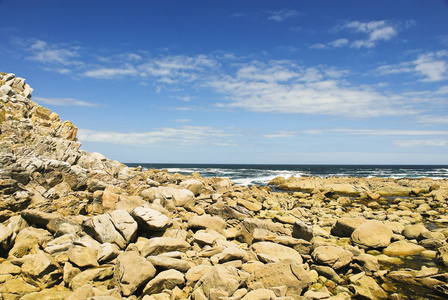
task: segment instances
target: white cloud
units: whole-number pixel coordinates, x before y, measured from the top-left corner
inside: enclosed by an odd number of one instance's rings
[[[323,71],[316,68],[304,68],[296,65],[292,62],[282,62],[272,61],[267,64],[256,62],[243,66],[237,71],[235,76],[221,76],[208,84],[218,91],[228,95],[229,103],[220,103],[219,107],[241,108],[257,112],[290,113],[328,115],[342,115],[352,117],[370,117],[409,114],[415,113],[408,109],[403,109],[400,105],[400,96],[386,96],[368,88],[363,88],[355,86],[350,86],[347,82],[335,80]]]
[[[98,106],[98,104],[93,103],[75,99],[71,98],[54,98],[38,97],[34,97],[33,95],[33,100],[41,104],[53,105],[58,106],[87,106],[91,107]]]
[[[399,64],[385,65],[377,68],[377,73],[384,75],[390,74],[409,73],[414,73],[415,75],[423,77],[422,82],[433,82],[440,81],[448,79],[448,51],[444,50],[445,51],[431,52],[424,54],[420,54],[417,59],[411,61],[403,62]],[[443,88],[439,90],[439,93],[444,93]]]
[[[118,77],[129,76],[134,76],[138,74],[137,70],[136,70],[131,66],[123,68],[101,68],[90,70],[85,72],[84,75],[88,77],[103,79],[109,79]]]
[[[279,22],[292,17],[300,15],[298,14],[300,13],[296,10],[290,9],[282,9],[282,10],[271,12],[269,12],[270,16],[269,15],[268,20],[275,21]]]
[[[73,59],[79,57],[78,48],[58,45],[50,45],[43,41],[39,40],[34,40],[27,50],[32,54],[27,59],[38,61],[42,63],[51,64],[71,65],[76,64],[80,64],[82,63]]]
[[[156,129],[152,131],[138,133],[136,132],[128,132],[124,133],[120,132],[102,131],[98,131],[82,129],[78,130],[78,137],[81,142],[91,142],[108,143],[124,145],[141,146],[158,146],[162,147],[185,146],[212,145],[219,146],[228,145],[232,145],[233,141],[229,139],[235,134],[227,133],[222,129],[206,126],[182,126],[177,128],[168,128],[168,127]]]
[[[426,124],[448,124],[448,114],[444,116],[436,115],[429,115],[419,116],[417,119],[418,122]]]
[[[448,145],[448,140],[439,139],[429,140],[424,140],[419,139],[415,140],[404,140],[394,141],[394,144],[400,147],[420,147],[424,146],[437,147],[443,147]]]
[[[380,136],[441,136],[448,136],[448,130],[427,130],[393,129],[364,129],[342,128],[337,128],[333,129],[313,129],[298,131],[279,131],[275,133],[271,134],[265,135],[265,137],[275,138],[284,137],[294,137],[300,135],[306,134],[313,135],[320,135],[337,133],[345,135]]]
[[[344,38],[339,38],[341,39],[338,39],[328,43],[329,46],[337,48],[339,47],[343,47],[347,45],[349,42],[348,40]]]
[[[353,21],[346,24],[340,27],[342,29],[347,29],[359,33],[363,33],[367,34],[367,38],[362,40],[357,40],[351,43],[350,47],[359,48],[365,47],[367,48],[371,48],[375,46],[380,41],[387,41],[391,39],[397,35],[397,29],[388,22],[384,20],[379,21],[373,21],[367,22]]]

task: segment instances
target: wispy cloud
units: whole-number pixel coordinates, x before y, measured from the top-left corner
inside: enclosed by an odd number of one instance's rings
[[[365,129],[343,128],[336,128],[332,129],[313,129],[297,131],[279,131],[275,133],[264,135],[265,137],[274,138],[284,138],[295,137],[301,135],[316,135],[335,134],[358,136],[358,135],[365,136],[448,136],[448,130],[424,130],[402,129]]]
[[[79,52],[78,54],[79,47],[68,46],[64,45],[51,44],[51,45],[41,40],[33,40],[31,45],[26,49],[32,54],[26,58],[36,61],[47,64],[56,64],[68,66],[69,65],[78,65],[83,63],[74,59],[80,56]]]
[[[335,79],[324,71],[316,68],[304,68],[289,61],[272,61],[268,63],[253,62],[241,67],[234,76],[227,75],[216,79],[208,84],[218,91],[228,96],[228,102],[219,103],[220,107],[240,108],[257,112],[282,113],[314,114],[323,115],[342,115],[352,117],[372,117],[390,115],[415,114],[411,109],[404,109],[400,105],[401,98],[397,96],[384,95],[374,90],[349,84],[345,81]]]
[[[286,19],[300,15],[300,14],[297,10],[291,9],[281,9],[283,10],[275,11],[269,11],[268,14],[269,12],[268,20],[280,22],[285,20]]]
[[[115,68],[99,68],[90,70],[85,72],[84,75],[88,77],[96,78],[101,79],[108,79],[127,76],[133,76],[138,74],[137,70],[132,66],[127,66],[129,67]]]
[[[443,50],[436,52],[429,52],[424,54],[420,54],[416,59],[412,61],[408,61],[397,64],[385,65],[377,68],[377,72],[382,75],[405,73],[413,73],[417,76],[422,77],[422,82],[433,82],[440,81],[448,79],[448,51]]]
[[[444,147],[448,145],[448,139],[432,139],[428,140],[424,139],[417,139],[413,140],[402,140],[394,141],[394,145],[401,147],[420,147],[424,146],[435,147]]]
[[[37,97],[33,96],[33,100],[41,104],[53,105],[58,106],[84,106],[93,107],[98,106],[98,104],[84,101],[71,98],[55,98]]]
[[[226,132],[225,130],[207,126],[185,126],[187,125],[176,128],[159,128],[152,131],[137,133],[139,132],[126,132],[128,133],[105,131],[98,131],[82,129],[78,130],[78,137],[81,142],[95,142],[116,144],[138,146],[147,146],[149,145],[162,147],[185,146],[196,146],[204,144],[218,146],[229,146],[235,143],[232,139],[236,134]]]
[[[387,41],[391,39],[397,35],[397,29],[391,24],[384,20],[379,21],[373,21],[367,22],[353,21],[341,26],[341,29],[347,29],[354,32],[367,34],[367,38],[360,40],[356,40],[350,44],[351,47],[358,48],[366,47],[367,48],[371,48],[375,46],[380,41]]]

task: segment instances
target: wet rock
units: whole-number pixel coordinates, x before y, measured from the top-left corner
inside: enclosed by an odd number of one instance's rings
[[[364,273],[360,273],[350,277],[350,288],[354,293],[354,298],[369,299],[388,299],[388,295],[379,285],[373,278],[368,276]]]
[[[401,256],[416,255],[420,253],[425,250],[425,248],[421,246],[405,241],[398,241],[392,243],[383,250],[383,253],[390,256]]]

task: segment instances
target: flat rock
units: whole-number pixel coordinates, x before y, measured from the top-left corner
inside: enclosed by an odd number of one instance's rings
[[[268,262],[276,262],[285,259],[291,259],[295,261],[300,264],[303,262],[301,255],[295,250],[289,247],[269,242],[260,242],[252,244],[251,248],[257,255],[261,261]]]
[[[414,244],[403,240],[404,241],[399,241],[391,243],[391,244],[384,249],[383,248],[383,252],[385,255],[392,256],[407,256],[416,255],[420,253],[425,250],[425,248],[419,245]]]
[[[184,273],[188,271],[191,267],[191,265],[189,262],[179,259],[169,257],[159,256],[149,256],[145,259],[153,264],[156,268],[169,269],[173,269],[178,270]]]
[[[176,270],[165,270],[167,271],[160,272],[157,276],[147,283],[143,291],[143,294],[148,295],[159,293],[166,289],[171,290],[177,286],[181,286],[185,283],[185,279],[183,274]]]
[[[160,237],[156,238],[152,238],[147,241],[143,247],[141,253],[142,257],[146,257],[150,255],[154,256],[162,253],[175,251],[179,251],[184,252],[190,248],[190,244],[185,241],[181,239],[165,237]]]
[[[211,229],[217,231],[217,232],[221,232],[225,229],[227,225],[225,221],[225,220],[218,216],[204,215],[200,216],[194,216],[188,220],[188,227],[192,229]]]

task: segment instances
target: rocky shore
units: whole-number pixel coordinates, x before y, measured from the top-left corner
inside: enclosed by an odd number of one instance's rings
[[[0,299],[16,299],[141,299],[145,300],[202,299],[256,300],[267,299],[444,299],[448,296],[448,213],[448,180],[357,178],[275,178],[270,184],[285,192],[274,192],[268,187],[241,187],[224,178],[204,178],[195,173],[189,175],[171,174],[163,170],[145,170],[127,167],[100,154],[83,152],[76,138],[77,127],[68,121],[62,122],[57,114],[31,100],[32,89],[22,79],[3,72],[0,76],[0,232]]]

